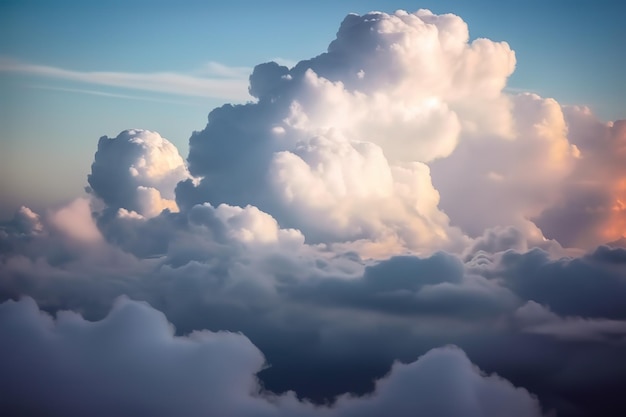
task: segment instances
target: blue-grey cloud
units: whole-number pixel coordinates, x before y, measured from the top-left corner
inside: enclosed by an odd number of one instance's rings
[[[91,416],[196,416],[219,415],[254,416],[377,416],[392,408],[397,416],[420,414],[447,416],[466,415],[480,417],[507,415],[525,417],[540,416],[540,408],[536,399],[526,391],[495,375],[486,376],[472,364],[460,349],[449,347],[432,350],[411,364],[395,364],[388,375],[377,382],[374,393],[366,397],[341,396],[332,406],[318,406],[298,401],[291,392],[279,396],[263,391],[255,374],[265,365],[263,355],[244,335],[225,332],[198,331],[186,336],[177,336],[163,314],[144,304],[121,298],[116,301],[111,312],[102,321],[88,322],[75,312],[58,312],[56,320],[40,311],[32,299],[0,304],[0,334],[5,341],[0,348],[0,386],[3,394],[0,398],[0,409],[6,415]]]

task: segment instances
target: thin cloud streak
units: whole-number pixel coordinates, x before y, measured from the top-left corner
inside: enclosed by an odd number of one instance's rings
[[[174,100],[152,97],[131,95],[94,90],[75,88],[60,87],[44,85],[28,85],[29,88],[54,91],[66,92],[91,95],[104,97],[124,99],[134,100],[155,102],[177,104],[181,105],[204,106],[205,103],[195,103],[190,101],[180,100]]]
[[[247,101],[251,99],[247,91],[248,80],[241,68],[230,68],[218,63],[220,71],[211,71],[217,64],[208,67],[207,76],[202,77],[169,72],[147,73],[136,73],[96,71],[82,72],[44,65],[39,65],[20,62],[12,59],[0,58],[0,72],[16,73],[67,80],[85,83],[172,94],[186,96],[207,97],[240,101]]]

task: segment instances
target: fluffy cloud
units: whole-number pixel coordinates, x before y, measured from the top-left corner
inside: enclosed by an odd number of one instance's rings
[[[0,307],[0,331],[16,333],[2,348],[3,384],[12,394],[0,405],[9,411],[69,414],[198,414],[302,416],[403,415],[539,415],[538,403],[525,389],[537,394],[544,408],[565,416],[626,414],[620,383],[624,379],[625,251],[596,244],[621,237],[624,121],[601,123],[585,108],[570,108],[534,94],[511,95],[502,91],[516,63],[508,44],[484,39],[469,41],[467,25],[458,17],[421,11],[348,15],[327,52],[289,68],[272,62],[258,65],[251,74],[249,91],[258,101],[212,110],[205,130],[192,133],[187,165],[170,142],[149,130],[126,130],[115,138],[101,137],[89,179],[90,198],[80,198],[63,207],[38,214],[24,206],[11,221],[0,224],[0,301],[30,296],[47,312],[61,312],[55,320],[40,313],[32,301],[8,302]],[[115,301],[120,295],[148,302],[153,308],[125,299]],[[29,363],[28,373],[17,372],[19,363]],[[500,377],[483,375],[471,363]]]
[[[186,206],[207,201],[212,204],[255,205],[275,217],[280,224],[301,230],[309,241],[329,243],[356,242],[352,247],[366,255],[378,257],[401,251],[429,252],[434,249],[458,247],[466,242],[461,232],[449,226],[449,219],[438,207],[439,195],[432,185],[429,169],[424,163],[450,155],[463,135],[497,135],[508,139],[514,130],[511,105],[502,90],[515,65],[515,57],[507,44],[481,39],[470,43],[466,24],[455,15],[440,16],[421,10],[413,14],[398,12],[394,14],[372,13],[364,16],[348,15],[326,53],[288,68],[272,63],[257,66],[250,78],[250,91],[259,101],[241,106],[225,106],[211,112],[206,130],[194,134],[191,138],[189,160],[191,173],[204,178],[197,188],[189,181],[178,186],[177,197],[180,204]]]
[[[367,397],[342,396],[331,406],[314,407],[309,402],[299,402],[291,392],[277,396],[263,391],[255,375],[264,365],[263,355],[245,336],[227,332],[200,331],[178,338],[164,315],[145,304],[122,298],[116,301],[111,312],[101,321],[90,323],[74,312],[59,312],[55,320],[39,310],[32,299],[3,303],[0,307],[0,334],[5,341],[0,348],[0,386],[4,395],[0,400],[0,409],[9,414],[50,415],[138,415],[169,416],[173,414],[185,416],[216,415],[261,416],[375,416],[392,408],[397,416],[420,414],[455,416],[460,412],[473,416],[540,416],[540,405],[526,390],[517,388],[497,376],[486,376],[474,367],[462,351],[455,348],[443,348],[431,351],[409,365],[396,364],[385,378],[379,381],[374,393]]]
[[[569,138],[580,150],[580,157],[573,171],[562,186],[559,202],[537,216],[536,222],[549,235],[569,246],[588,247],[617,240],[623,237],[626,229],[626,207],[624,203],[626,199],[625,171],[626,161],[626,121],[622,120],[606,123],[599,121],[587,107],[566,107],[564,112],[569,128]]]
[[[177,187],[177,202],[186,208],[202,202],[243,206],[253,204],[274,217],[283,226],[301,230],[309,242],[350,245],[365,257],[381,257],[404,251],[426,254],[438,249],[458,250],[469,242],[465,234],[475,239],[487,228],[515,226],[533,246],[544,241],[542,230],[532,221],[558,203],[564,179],[571,173],[581,156],[577,141],[570,141],[570,125],[557,101],[532,94],[509,95],[502,91],[515,65],[515,56],[507,44],[480,39],[469,42],[467,26],[460,18],[451,15],[437,16],[423,10],[413,13],[348,15],[327,52],[289,68],[272,63],[258,65],[250,78],[250,91],[259,101],[239,106],[227,105],[212,111],[206,129],[191,136],[189,159],[191,173],[204,179],[195,187],[190,179]]]
[[[529,219],[554,204],[563,180],[570,171],[576,159],[577,150],[567,139],[567,128],[560,105],[555,100],[542,98],[532,94],[522,94],[510,98],[513,108],[514,123],[516,127],[514,136],[508,139],[491,135],[481,136],[462,142],[449,158],[442,159],[432,164],[433,183],[441,195],[441,208],[450,216],[452,223],[457,225],[472,236],[479,236],[486,228],[514,226],[530,238],[535,240],[543,235]]]
[[[92,215],[89,199],[84,198],[80,198],[75,200],[66,206],[50,214],[50,225],[68,236],[72,240],[84,243],[95,242],[102,240],[102,236],[96,225]]]
[[[0,307],[0,331],[8,342],[2,344],[2,410],[10,414],[51,415],[182,415],[231,414],[234,410],[240,415],[251,414],[253,409],[263,414],[261,405],[271,409],[271,403],[260,404],[248,393],[258,387],[254,374],[263,364],[263,356],[244,336],[228,333],[197,332],[184,338],[173,338],[173,329],[162,314],[145,305],[123,299],[117,301],[111,313],[102,321],[93,323],[72,312],[61,312],[55,320],[39,311],[32,300],[27,299],[16,303],[9,302]]]
[[[175,146],[155,132],[134,129],[122,132],[115,138],[101,137],[98,143],[98,147],[88,180],[92,192],[104,201],[107,206],[114,209],[124,209],[152,218],[164,209],[177,212],[177,206],[173,199],[175,186],[180,181],[189,177],[186,167]]]
[[[452,245],[447,229],[447,217],[437,209],[439,198],[437,191],[432,187],[428,166],[418,162],[401,166],[390,166],[379,147],[369,142],[348,142],[342,138],[323,136],[318,136],[297,144],[293,151],[284,151],[276,154],[270,166],[270,178],[272,190],[277,197],[276,201],[286,206],[285,215],[278,218],[302,230],[310,242],[339,242],[364,240],[372,242],[361,246],[362,255],[378,257],[400,252],[407,247],[416,250],[428,250]],[[455,237],[461,239],[458,232]]]
[[[163,256],[140,259],[120,251],[118,247],[101,242],[94,246],[65,243],[59,247],[59,238],[70,239],[69,235],[52,233],[44,217],[42,231],[24,240],[24,235],[16,233],[7,238],[19,251],[2,253],[1,299],[30,293],[48,312],[72,308],[94,321],[105,317],[115,298],[124,294],[150,302],[174,323],[180,336],[203,329],[241,331],[261,350],[271,367],[256,371],[265,388],[278,393],[294,389],[297,395],[323,402],[347,392],[363,394],[374,390],[373,380],[382,378],[396,359],[409,364],[433,348],[452,343],[464,349],[474,363],[538,394],[543,404],[567,416],[598,409],[597,397],[617,416],[623,407],[613,393],[626,370],[611,364],[623,355],[623,301],[624,250],[603,248],[582,258],[551,260],[549,254],[538,249],[525,253],[503,252],[492,254],[480,250],[465,264],[455,256],[441,252],[426,258],[404,256],[365,265],[355,254],[330,252],[323,246],[308,246],[296,232],[278,229],[266,214],[249,209],[200,205],[191,210],[183,224],[178,213],[163,214],[152,219],[131,219],[147,230],[162,228],[170,232]],[[599,394],[593,384],[602,384],[607,391]]]

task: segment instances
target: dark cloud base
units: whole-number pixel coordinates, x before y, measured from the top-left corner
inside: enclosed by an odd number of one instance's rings
[[[626,412],[626,403],[621,395],[626,368],[623,358],[626,351],[623,320],[626,311],[623,304],[610,302],[626,298],[624,249],[602,247],[582,258],[551,260],[541,249],[525,253],[506,252],[496,256],[480,252],[475,256],[495,259],[479,266],[471,261],[463,265],[455,256],[440,253],[428,258],[398,257],[367,267],[360,277],[349,279],[337,277],[316,278],[320,271],[312,268],[307,279],[285,276],[275,283],[277,294],[268,294],[259,289],[240,294],[228,293],[228,281],[238,279],[223,269],[204,270],[204,265],[192,262],[176,268],[157,262],[140,276],[121,275],[96,277],[59,273],[70,268],[72,256],[56,266],[57,274],[36,277],[34,268],[27,273],[6,268],[12,255],[3,254],[5,272],[0,293],[2,301],[25,293],[31,295],[50,313],[71,309],[97,321],[106,316],[115,298],[122,294],[145,300],[164,313],[181,336],[200,330],[243,332],[262,353],[270,367],[258,371],[261,387],[278,394],[293,390],[300,399],[308,399],[320,404],[332,403],[338,396],[348,392],[363,396],[373,390],[375,381],[388,373],[394,360],[410,364],[431,349],[452,344],[460,347],[477,366],[537,395],[545,410],[556,409],[560,416],[594,415],[619,416]],[[552,323],[550,317],[519,313],[527,300],[535,300],[557,317],[570,317],[570,323],[557,322],[552,333],[539,331],[539,325]],[[478,275],[484,284],[499,283],[481,294],[472,288]],[[608,319],[622,326],[616,333],[601,327]],[[561,287],[567,282],[567,297],[548,289]],[[429,294],[423,290],[441,286],[443,292]],[[571,327],[568,333],[559,333],[559,325]],[[595,292],[589,297],[590,280]]]

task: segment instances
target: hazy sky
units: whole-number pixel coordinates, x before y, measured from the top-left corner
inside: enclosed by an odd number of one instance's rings
[[[479,2],[318,2],[297,6],[284,2],[177,3],[149,2],[16,2],[0,2],[0,341],[0,415],[61,416],[409,417],[417,415],[447,417],[625,417],[626,345],[626,123],[623,7],[607,2]]]
[[[626,42],[626,32],[622,19],[625,7],[619,2],[546,1],[506,2],[484,1],[318,1],[314,2],[258,1],[193,1],[179,2],[155,1],[107,2],[8,0],[0,2],[0,185],[3,195],[0,218],[9,218],[22,203],[41,209],[45,203],[61,203],[82,190],[94,144],[101,135],[115,135],[125,128],[154,129],[173,142],[185,157],[190,132],[204,128],[208,111],[226,102],[244,102],[247,98],[247,78],[255,64],[276,59],[288,64],[323,53],[337,30],[337,25],[348,12],[356,12],[430,9],[437,13],[460,14],[469,25],[471,38],[485,37],[508,42],[517,55],[517,67],[510,79],[507,88],[533,91],[566,104],[588,105],[603,120],[615,120],[626,112],[626,84],[620,80],[626,61],[618,46]]]

